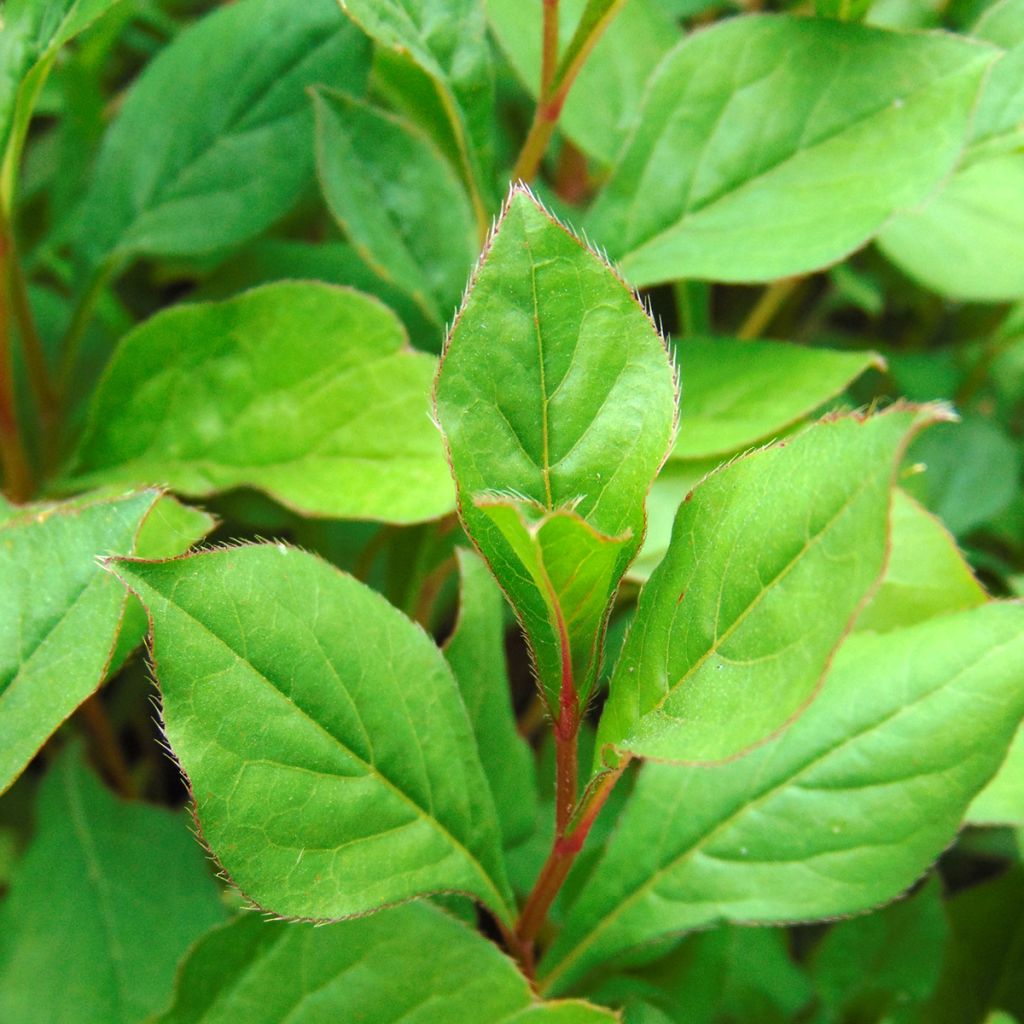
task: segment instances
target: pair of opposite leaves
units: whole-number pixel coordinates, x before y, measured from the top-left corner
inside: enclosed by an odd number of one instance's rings
[[[337,919],[439,890],[469,892],[510,924],[515,913],[494,808],[452,672],[433,642],[371,590],[314,558],[280,545],[262,545],[157,562],[114,560],[115,571],[149,608],[168,739],[190,779],[204,836],[233,880],[255,901],[285,916]],[[609,267],[551,219],[524,188],[512,193],[455,322],[437,380],[435,402],[459,494],[462,520],[515,609],[530,641],[539,680],[554,717],[579,713],[595,684],[606,623],[619,581],[643,539],[645,495],[673,441],[677,382],[663,341],[634,296]],[[615,670],[598,748],[690,762],[722,760],[748,749],[790,721],[813,695],[835,650],[884,566],[892,476],[909,436],[936,412],[897,408],[877,417],[840,417],[712,475],[679,510],[670,551],[642,594],[635,623]]]

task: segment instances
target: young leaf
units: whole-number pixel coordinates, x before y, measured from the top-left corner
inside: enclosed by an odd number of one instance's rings
[[[15,871],[8,898],[0,907],[0,1004],[5,1024],[36,1024],[40,1021],[74,1021],[78,1024],[135,1024],[167,1003],[177,964],[192,942],[225,916],[215,883],[182,815],[151,806],[121,803],[85,769],[77,752],[69,749],[52,765],[39,791],[37,836]]]
[[[0,793],[7,789],[52,733],[101,683],[113,653],[125,602],[124,591],[96,565],[96,555],[133,552],[140,526],[159,498],[155,490],[115,499],[80,500],[56,506],[31,506],[15,511],[0,524],[0,689]]]
[[[960,553],[954,539],[938,519],[903,491],[898,489],[893,493],[890,554],[881,585],[857,620],[856,628],[880,631],[911,625],[937,615],[984,604],[988,597]]]
[[[588,229],[620,259],[624,273],[637,286],[684,277],[730,281],[767,280],[821,268],[866,243],[894,212],[922,201],[950,171],[965,142],[971,114],[985,71],[997,53],[992,48],[949,35],[902,34],[829,20],[784,16],[734,18],[687,38],[661,62],[649,85],[638,123],[588,221]]]
[[[369,264],[380,276],[407,291],[433,320],[444,322],[456,305],[478,248],[473,212],[460,181],[429,138],[416,127],[379,108],[332,90],[318,90],[313,94],[317,123],[317,148],[320,183],[331,212]]]
[[[151,619],[153,653],[168,740],[190,782],[204,838],[238,888],[259,905],[290,917],[333,919],[360,914],[435,891],[459,891],[476,896],[507,921],[511,915],[495,815],[464,707],[448,666],[430,639],[375,592],[312,556],[278,543],[207,552],[167,562],[113,561],[114,570],[146,605]]]
[[[769,341],[744,341],[728,338],[685,338],[677,347],[681,374],[686,389],[681,407],[679,435],[672,453],[673,459],[702,459],[733,454],[779,434],[832,399],[869,369],[884,368],[882,358],[870,352],[844,352]]]
[[[565,103],[558,128],[586,152],[603,163],[610,164],[617,155],[639,109],[644,88],[651,71],[679,37],[679,28],[654,0],[628,0],[588,57]],[[526,89],[537,98],[541,64],[541,3],[524,5],[514,0],[486,0],[487,19],[500,45]],[[559,7],[560,44],[564,51],[585,7],[585,0],[561,0]]]
[[[511,601],[527,633],[539,679],[552,707],[557,708],[564,681],[572,681],[576,695],[587,693],[593,682],[610,597],[644,537],[644,498],[671,441],[675,410],[674,378],[663,341],[634,296],[605,263],[547,215],[526,189],[516,188],[511,195],[446,344],[435,392],[436,407],[456,482],[462,521]],[[571,536],[575,552],[588,552],[592,598],[570,641],[567,627],[575,609],[561,604],[562,594],[536,581],[555,572],[541,535]],[[582,664],[562,656],[570,647],[585,652]]]
[[[161,312],[125,336],[92,400],[88,425],[67,475],[67,488],[155,479],[186,495],[204,495],[245,485],[259,488],[290,508],[309,515],[411,522],[437,518],[453,508],[452,486],[440,441],[427,413],[435,358],[408,349],[403,328],[394,315],[377,301],[352,290],[315,283],[279,282],[223,302],[180,306]]]
[[[897,409],[867,419],[852,415],[823,421],[790,440],[743,457],[710,475],[679,508],[668,553],[643,590],[633,624],[613,676],[598,734],[600,759],[615,758],[605,747],[663,760],[697,763],[727,760],[764,740],[794,718],[813,697],[838,646],[882,573],[886,559],[892,479],[909,439],[920,426],[942,414],[940,409]]]
[[[367,39],[342,16],[333,0],[240,0],[217,10],[177,37],[142,73],[106,138],[85,204],[79,256],[92,273],[102,264],[115,268],[133,255],[181,255],[212,252],[252,238],[289,209],[313,174],[313,119],[305,89],[323,81],[360,95],[369,73],[370,49]]]
[[[427,74],[437,92],[448,119],[457,150],[453,155],[473,196],[478,220],[486,216],[485,206],[492,188],[494,132],[494,76],[483,8],[476,0],[338,0],[346,13],[381,46],[408,56]]]
[[[613,1024],[616,1015],[578,1001],[543,1003],[536,1001],[526,980],[496,947],[432,905],[419,904],[390,909],[372,917],[320,928],[263,921],[249,914],[209,933],[196,945],[180,970],[174,1004],[153,1024],[280,1024],[316,1024],[327,1020],[371,1024]]]
[[[525,839],[533,829],[537,805],[537,782],[532,750],[518,733],[511,703],[504,644],[504,598],[481,559],[465,549],[458,549],[457,555],[462,582],[458,619],[444,650],[462,694],[475,734],[482,764],[490,784],[502,830],[503,845],[510,847]]]
[[[616,833],[541,968],[547,989],[562,990],[607,958],[654,939],[722,920],[766,923],[825,918],[856,913],[890,900],[910,885],[954,838],[968,803],[997,769],[1024,710],[1024,607],[995,603],[886,634],[856,634],[843,645],[820,697],[783,736],[742,759],[714,769],[646,764]]]

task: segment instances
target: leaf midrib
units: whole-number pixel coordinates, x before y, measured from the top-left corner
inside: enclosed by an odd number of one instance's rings
[[[496,899],[499,907],[508,910],[505,900],[481,862],[438,818],[434,817],[383,772],[377,764],[366,761],[275,684],[273,680],[237,651],[231,644],[180,604],[163,594],[150,584],[147,584],[169,604],[173,605],[188,619],[250,669],[255,676],[265,682],[273,692],[288,702],[298,713],[346,754],[363,767],[367,774],[376,778],[431,825],[464,856]]]
[[[1017,635],[988,648],[982,657],[963,666],[952,676],[940,682],[938,686],[917,697],[909,703],[901,704],[859,730],[815,755],[784,778],[773,783],[729,814],[702,835],[695,837],[690,846],[661,866],[617,904],[611,912],[600,919],[594,928],[570,952],[575,955],[565,957],[556,965],[557,969],[546,975],[542,984],[546,990],[553,980],[565,973],[565,968],[579,958],[577,953],[590,947],[599,935],[630,906],[656,885],[662,877],[699,852],[701,848],[750,811],[757,808],[804,775],[851,744],[859,741],[930,699],[954,686],[963,675],[978,668],[982,663],[1020,640]]]

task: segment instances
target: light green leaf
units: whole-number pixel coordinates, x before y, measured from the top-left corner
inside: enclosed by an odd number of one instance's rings
[[[279,543],[208,552],[166,562],[115,561],[114,570],[147,606],[153,626],[153,657],[161,693],[167,739],[190,781],[204,838],[237,886],[256,903],[284,916],[327,920],[360,914],[432,892],[459,891],[476,896],[507,921],[511,914],[494,809],[458,689],[444,658],[429,638],[374,591],[309,555]]]
[[[956,895],[948,904],[952,935],[936,993],[918,1017],[920,1024],[989,1024],[1000,1019],[997,1011],[1001,1010],[1011,1019],[1024,1017],[1024,990],[1019,982],[1024,973],[1024,875],[1018,866],[994,880],[968,889]]]
[[[579,1002],[537,1003],[525,978],[495,946],[433,906],[418,904],[387,910],[375,916],[322,928],[263,921],[249,914],[209,933],[197,944],[181,968],[173,1006],[154,1024],[281,1024],[319,1024],[325,1020],[373,1024],[555,1024],[612,1024],[614,1014]]]
[[[113,6],[119,0],[7,0],[3,9],[0,36],[0,156],[5,154],[13,131],[19,135],[27,129],[36,95],[58,50]],[[17,153],[8,158],[16,161]]]
[[[125,602],[124,591],[101,570],[95,560],[97,555],[133,552],[140,526],[159,498],[154,490],[116,499],[80,500],[62,505],[26,506],[0,524],[0,698],[0,792],[6,790],[53,732],[101,684],[113,653]]]
[[[382,46],[410,57],[430,78],[447,116],[458,152],[453,155],[467,184],[479,198],[478,216],[483,215],[492,188],[494,133],[494,75],[483,7],[477,0],[338,0],[345,11],[366,33]]]
[[[428,137],[410,123],[369,104],[332,90],[318,90],[312,95],[316,112],[318,165],[321,186],[331,212],[367,262],[381,277],[408,292],[434,321],[444,322],[456,306],[477,253],[476,230],[471,205],[457,176]]]
[[[991,47],[950,35],[902,34],[824,19],[783,16],[734,18],[687,38],[662,61],[649,84],[639,121],[591,215],[587,229],[618,258],[627,277],[638,286],[686,277],[727,281],[768,280],[821,268],[865,244],[895,212],[921,202],[949,174],[965,143],[970,117],[985,71],[998,52]]]
[[[989,302],[1012,300],[1024,295],[1024,246],[1019,239],[1024,226],[1024,132],[1024,1],[1001,0],[987,9],[971,32],[973,36],[1003,49],[987,78],[972,123],[971,144],[959,168],[942,190],[919,209],[900,214],[880,235],[880,244],[885,254],[905,272],[925,286],[953,299]]]
[[[893,497],[889,560],[880,586],[857,620],[856,628],[882,631],[911,625],[937,615],[984,604],[988,597],[974,576],[959,550],[954,539],[941,522],[902,490],[895,490]]]
[[[549,517],[551,532],[571,533],[594,554],[604,544],[617,545],[617,558],[598,557],[604,573],[590,581],[606,603],[644,537],[644,498],[671,441],[675,407],[674,378],[663,341],[633,295],[604,262],[547,215],[525,188],[514,189],[447,342],[435,391],[437,414],[451,458],[463,521],[519,615],[533,649],[538,676],[548,697],[559,694],[563,678],[574,679],[578,694],[591,686],[607,610],[586,619],[589,638],[578,632],[573,647],[588,651],[585,664],[566,664],[561,653],[569,644],[563,627],[573,609],[555,609],[551,595],[536,584],[537,567],[523,564],[532,545],[521,528],[519,551],[492,516],[495,496],[511,497],[523,513],[531,502],[537,511],[529,518]]]
[[[8,897],[0,907],[0,1000],[5,1024],[38,1024],[42,1021],[73,1021],[77,1024],[135,1024],[168,1002],[177,964],[192,942],[225,916],[217,889],[182,814],[116,799],[85,769],[76,751],[66,751],[52,766],[39,791],[37,835],[15,872]]]
[[[792,439],[736,460],[709,476],[678,509],[668,554],[643,589],[634,621],[614,673],[598,734],[598,760],[616,759],[606,748],[659,759],[694,763],[727,760],[769,737],[797,716],[815,694],[835,652],[882,573],[886,560],[891,484],[906,445],[918,428],[941,414],[939,409],[896,409],[875,417],[844,416],[820,422]]]
[[[949,930],[943,906],[941,882],[933,876],[915,895],[874,913],[835,923],[812,953],[810,967],[816,993],[827,1012],[826,1021],[860,1020],[886,1021],[893,1010],[905,1014],[910,1006],[924,1002],[936,988]]]
[[[685,338],[677,348],[683,387],[679,434],[672,456],[678,459],[701,459],[732,454],[779,434],[832,399],[868,369],[884,369],[884,360],[872,352],[846,352],[805,347],[778,342],[727,339]]]
[[[967,810],[966,823],[976,825],[1005,825],[1024,826],[1024,724],[1019,729],[1000,769],[987,786],[978,795]]]
[[[180,306],[159,313],[124,337],[92,400],[88,424],[64,483],[69,487],[155,479],[193,497],[248,485],[262,490],[301,514],[398,522],[424,521],[446,514],[453,506],[452,486],[440,439],[429,419],[429,395],[436,359],[408,349],[401,323],[379,302],[352,290],[317,283],[283,282],[253,290],[226,302]]]
[[[844,644],[819,698],[782,737],[741,759],[715,769],[647,764],[610,844],[540,969],[547,989],[562,991],[609,957],[657,938],[723,920],[770,923],[835,917],[874,908],[907,888],[954,838],[967,805],[997,769],[1024,710],[1024,606],[993,603],[888,634],[857,634]]]
[[[881,233],[879,243],[885,255],[921,284],[947,297],[965,301],[996,302],[1012,300],[1024,296],[1024,152],[971,163],[956,174],[938,195],[919,210],[899,216]]]
[[[570,92],[559,119],[559,129],[589,154],[606,164],[613,162],[636,116],[647,79],[653,69],[681,34],[673,19],[653,0],[628,0],[590,54]],[[537,0],[525,5],[517,0],[485,0],[489,23],[520,80],[536,100],[540,77],[542,4]],[[583,13],[586,0],[562,0],[559,6],[560,49],[564,51]]]
[[[474,730],[482,764],[489,781],[501,825],[504,845],[510,847],[525,839],[533,830],[538,800],[536,771],[530,747],[518,733],[511,703],[505,651],[504,598],[482,560],[472,552],[459,548],[457,555],[462,582],[458,616],[454,630],[443,650],[456,678]]]
[[[333,0],[241,0],[215,10],[179,36],[149,64],[133,87],[104,142],[83,214],[82,261],[93,269],[104,263],[112,270],[134,255],[185,255],[215,251],[251,239],[288,210],[314,173],[313,116],[305,89],[325,81],[357,95],[363,91],[369,71],[369,42],[342,16]]]

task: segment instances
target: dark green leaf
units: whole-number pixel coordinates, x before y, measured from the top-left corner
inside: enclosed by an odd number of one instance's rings
[[[42,1021],[73,1021],[77,1024],[135,1024],[164,1005],[170,996],[176,965],[191,943],[226,915],[202,853],[189,832],[184,815],[137,803],[123,803],[113,797],[83,766],[77,753],[69,750],[52,766],[39,792],[37,836],[14,874],[8,899],[0,907],[0,1006],[5,1024],[38,1024]]]
[[[511,702],[504,643],[504,598],[482,560],[468,550],[460,549],[457,553],[462,582],[458,617],[453,633],[445,645],[444,652],[456,678],[474,730],[482,763],[493,793],[505,847],[512,846],[526,838],[533,828],[537,805],[537,783],[532,751],[517,731]]]
[[[216,251],[252,238],[287,211],[314,173],[313,116],[305,89],[325,81],[359,95],[366,86],[370,54],[368,41],[342,16],[333,0],[241,0],[221,7],[182,34],[149,64],[126,100],[105,141],[85,207],[79,253],[87,267],[115,267],[134,255],[184,255]]]
[[[268,922],[246,915],[202,938],[186,961],[179,976],[174,1006],[154,1024],[303,1024],[327,1022],[373,1024],[613,1024],[613,1014],[577,1001],[552,1003],[536,1002],[527,982],[497,948],[433,906],[415,905],[388,910],[371,918],[345,922],[325,928]]]

